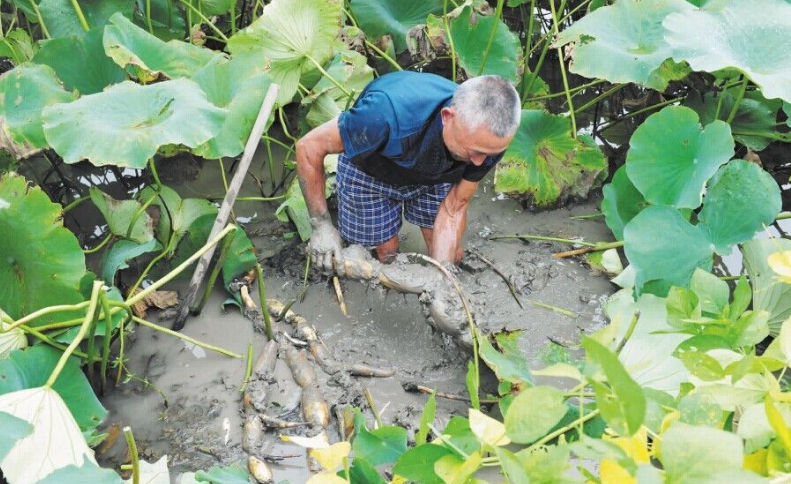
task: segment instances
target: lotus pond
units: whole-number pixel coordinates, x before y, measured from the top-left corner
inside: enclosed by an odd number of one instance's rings
[[[791,481],[791,246],[783,220],[791,218],[786,191],[791,170],[791,3],[785,0],[2,0],[0,6],[0,371],[0,479],[11,484],[166,484],[276,482],[327,484],[781,483]],[[398,70],[432,72],[456,81],[494,73],[513,81],[524,103],[519,131],[495,172],[481,184],[470,211],[463,261],[457,273],[441,273],[426,259],[407,255],[392,267],[417,267],[451,287],[470,349],[429,325],[423,307],[438,294],[400,294],[373,277],[339,281],[309,269],[304,246],[311,234],[307,210],[295,177],[295,143],[304,133],[343,112],[371,79]],[[227,226],[217,236],[210,233],[266,94],[275,83],[280,89]],[[199,257],[216,248],[216,256],[184,327],[174,331],[173,315]],[[416,228],[401,233],[404,252],[425,252]],[[327,194],[332,206],[334,159],[326,158]]]

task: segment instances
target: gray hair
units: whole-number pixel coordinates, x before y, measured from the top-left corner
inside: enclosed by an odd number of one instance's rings
[[[473,130],[482,126],[486,128],[494,135],[501,138],[513,136],[518,128],[521,117],[521,105],[519,97],[514,87],[504,78],[494,75],[487,75],[469,79],[461,84],[454,93],[452,100],[452,105],[462,124],[468,129]]]

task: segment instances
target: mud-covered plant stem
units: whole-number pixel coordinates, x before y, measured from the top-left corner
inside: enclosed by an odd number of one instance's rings
[[[502,15],[503,6],[505,2],[504,0],[498,0],[495,13],[495,18],[486,47],[484,51],[481,65],[477,74],[477,76],[481,76],[484,70],[491,48],[493,44],[496,33],[499,26]]]
[[[140,484],[139,456],[138,451],[131,428],[127,426],[123,430],[128,446],[131,459],[132,471],[132,484]]]
[[[93,322],[101,289],[104,283],[100,281],[94,281],[92,288],[90,300],[86,314],[78,333],[71,343],[64,352],[44,386],[50,388],[52,387],[65,366],[69,358],[83,339],[90,326]]]

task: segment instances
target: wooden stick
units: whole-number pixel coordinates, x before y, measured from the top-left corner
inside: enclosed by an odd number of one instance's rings
[[[471,403],[471,399],[467,398],[467,397],[435,391],[425,386],[410,382],[406,382],[401,385],[406,392],[418,392],[428,394],[433,394],[441,398],[469,403]],[[489,404],[494,404],[499,402],[499,400],[489,399],[480,399],[480,403]]]
[[[345,317],[347,314],[347,309],[339,279],[337,276],[333,276],[333,283],[336,295],[338,299],[339,305],[342,313]]]
[[[279,89],[277,84],[272,83],[269,87],[247,142],[240,162],[237,168],[219,211],[209,236],[210,240],[218,234],[226,224],[232,208],[247,172],[276,100]],[[183,328],[187,316],[205,276],[214,253],[214,247],[201,257],[195,269],[186,295],[179,308],[178,314],[174,322],[173,329],[177,331]]]

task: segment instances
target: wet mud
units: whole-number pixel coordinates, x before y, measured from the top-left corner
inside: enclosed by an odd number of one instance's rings
[[[264,334],[234,306],[222,307],[229,294],[216,289],[200,316],[189,318],[183,333],[243,355],[252,342],[256,366],[245,393],[240,392],[245,374],[246,359],[234,359],[185,344],[179,340],[138,327],[129,345],[127,365],[136,377],[102,399],[110,414],[106,425],[132,425],[143,457],[152,460],[168,453],[174,483],[179,473],[220,465],[265,462],[277,481],[288,479],[293,483],[305,482],[311,475],[306,450],[281,440],[279,435],[326,435],[330,442],[339,441],[348,430],[348,419],[338,419],[347,405],[363,408],[370,427],[374,420],[364,394],[368,389],[384,423],[405,426],[413,439],[427,395],[405,391],[403,386],[419,385],[464,397],[468,353],[459,340],[466,327],[466,317],[454,291],[440,271],[412,257],[394,265],[359,267],[341,282],[349,315],[342,315],[330,278],[313,273],[304,299],[290,308],[317,337],[313,344],[292,320],[275,322],[275,329],[306,345],[297,347],[291,340],[279,340],[276,360]],[[457,273],[481,331],[523,330],[519,345],[532,362],[541,367],[538,355],[550,340],[576,345],[582,332],[595,330],[605,323],[600,310],[604,299],[616,289],[604,275],[594,272],[579,259],[555,259],[550,255],[570,248],[561,243],[487,239],[495,233],[528,233],[597,241],[612,240],[603,220],[571,220],[570,216],[595,212],[598,201],[538,214],[526,212],[514,201],[495,196],[489,182],[484,182],[471,205],[464,248],[476,250],[493,264],[514,284],[524,308],[519,306],[501,277],[478,257],[466,256]],[[287,303],[301,292],[305,259],[304,244],[284,238],[282,226],[272,215],[275,205],[240,204],[234,209],[258,249],[264,264],[267,296]],[[436,427],[442,428],[453,414],[466,415],[467,403],[438,398]],[[401,233],[401,252],[426,253],[419,229],[406,224]],[[115,464],[126,459],[126,446],[119,441],[98,458]],[[354,365],[363,373],[365,368],[392,370],[393,376],[381,378],[352,375]],[[532,305],[531,301],[557,306],[578,314],[571,317]],[[484,372],[484,390],[494,392],[497,386],[492,375]],[[346,249],[363,258],[365,249]],[[202,171],[190,189],[208,175]],[[293,377],[295,364],[300,383]]]

